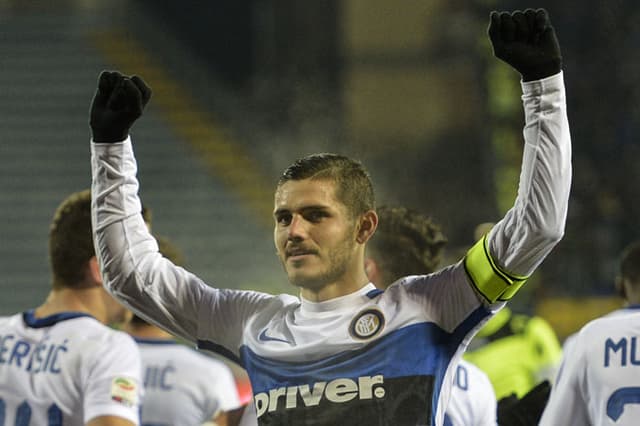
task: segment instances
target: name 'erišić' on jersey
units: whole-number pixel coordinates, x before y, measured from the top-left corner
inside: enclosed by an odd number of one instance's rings
[[[59,357],[63,356],[68,350],[67,346],[68,340],[60,342],[50,342],[46,341],[34,343],[18,338],[14,335],[9,334],[4,336],[0,335],[0,364],[5,364],[26,370],[33,373],[46,373],[59,374],[61,371]]]

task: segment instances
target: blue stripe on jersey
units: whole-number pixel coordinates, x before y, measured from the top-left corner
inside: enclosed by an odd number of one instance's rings
[[[261,357],[245,346],[241,347],[242,361],[251,379],[254,392],[260,392],[279,387],[307,384],[334,379],[338,377],[354,379],[363,376],[382,374],[387,378],[420,375],[433,375],[439,372],[443,373],[460,342],[453,340],[453,336],[447,333],[432,323],[419,323],[395,331],[377,340],[358,350],[342,352],[332,356],[309,362],[287,362]]]
[[[482,320],[490,315],[491,311],[483,305],[482,305],[473,312],[456,328],[451,336],[451,341],[455,344],[454,353],[458,348],[464,338],[468,335],[471,330],[479,324]],[[434,401],[434,407],[439,394],[444,376],[444,369],[440,375],[436,375],[435,386],[436,391]]]
[[[379,289],[373,289],[366,293],[366,296],[371,299],[375,298],[375,297],[384,292],[383,290]]]
[[[81,317],[86,317],[93,318],[93,316],[89,314],[80,312],[64,312],[56,314],[41,318],[36,318],[34,310],[29,310],[24,312],[23,313],[23,320],[28,327],[35,328],[39,328],[48,327],[65,320]]]
[[[359,377],[382,375],[385,381],[398,378],[421,377],[433,377],[435,382],[431,395],[424,395],[427,399],[431,399],[434,409],[438,400],[445,373],[461,342],[478,323],[491,312],[483,306],[476,310],[451,333],[447,333],[434,323],[428,322],[415,324],[396,330],[358,350],[344,352],[318,360],[307,362],[288,362],[270,359],[259,356],[246,346],[241,347],[242,364],[247,370],[251,381],[254,394],[290,386],[313,385],[319,382],[326,382],[339,378],[345,378],[357,381]]]

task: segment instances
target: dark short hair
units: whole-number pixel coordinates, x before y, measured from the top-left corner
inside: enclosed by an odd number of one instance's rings
[[[625,279],[636,285],[640,285],[640,241],[629,244],[623,251],[620,258],[620,276]]]
[[[73,288],[79,288],[83,286],[86,272],[86,265],[95,254],[92,234],[91,215],[91,195],[90,190],[85,190],[69,195],[56,209],[49,231],[49,256],[53,277],[53,288],[60,288],[66,287]]]
[[[404,207],[397,207],[381,206],[377,211],[379,220],[376,232],[370,240],[367,247],[369,257],[373,259],[379,266],[383,282],[388,286],[400,278],[408,275],[427,274],[435,271],[441,262],[443,249],[447,241],[439,226],[433,222],[431,218]]]
[[[310,155],[299,159],[285,169],[278,182],[278,187],[289,181],[309,179],[325,179],[332,180],[336,185],[336,198],[348,208],[354,217],[367,211],[375,209],[375,199],[372,182],[368,173],[360,162],[339,154],[327,153],[319,153]]]

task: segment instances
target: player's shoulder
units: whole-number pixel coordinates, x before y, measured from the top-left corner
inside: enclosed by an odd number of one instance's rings
[[[135,341],[139,346],[142,353],[152,354],[156,357],[159,356],[166,359],[179,359],[182,363],[194,366],[206,366],[208,367],[220,365],[226,365],[221,361],[204,353],[191,346],[182,342],[171,339],[136,339]]]
[[[188,352],[191,359],[196,363],[209,370],[216,371],[224,370],[228,370],[229,368],[224,362],[212,356],[200,352],[195,349],[188,347],[184,347],[186,353]]]
[[[170,359],[182,366],[189,366],[190,375],[198,376],[198,380],[211,381],[220,381],[224,378],[233,376],[231,368],[223,361],[205,353],[201,352],[194,348],[185,345],[181,343],[177,343],[172,346],[170,351],[166,351],[162,356],[166,359]]]
[[[23,323],[22,322],[22,315],[20,312],[19,314],[15,314],[7,316],[0,316],[0,325],[4,330],[8,327],[12,328],[18,326]]]
[[[131,336],[124,332],[111,327],[104,324],[92,317],[84,317],[75,319],[66,324],[67,328],[72,329],[75,335],[87,341],[97,345],[117,348],[120,350],[136,348],[136,344],[134,340]]]
[[[621,310],[613,314],[609,314],[592,320],[583,327],[583,330],[597,330],[604,327],[608,327],[613,324],[621,324],[626,323],[632,326],[638,325],[638,319],[640,319],[640,310]]]
[[[608,315],[591,320],[580,329],[576,336],[577,341],[589,343],[593,339],[602,336],[607,336],[614,334],[624,333],[628,331],[636,332],[640,333],[640,310],[630,310],[628,311],[622,311],[618,312],[614,315]]]
[[[400,278],[391,284],[385,291],[385,293],[404,292],[411,292],[413,287],[418,286],[425,286],[436,285],[439,287],[442,285],[446,285],[454,281],[459,281],[464,274],[464,268],[461,260],[459,262],[447,265],[433,272],[426,274],[409,275]]]

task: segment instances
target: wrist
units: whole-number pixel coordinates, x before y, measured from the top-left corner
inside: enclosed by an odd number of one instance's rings
[[[108,132],[100,132],[92,131],[92,138],[93,142],[98,143],[114,143],[121,142],[127,139],[128,135],[128,131]]]
[[[562,65],[561,60],[553,60],[546,63],[525,71],[521,71],[521,74],[523,82],[527,82],[531,81],[540,80],[551,76],[557,74],[561,71]]]

